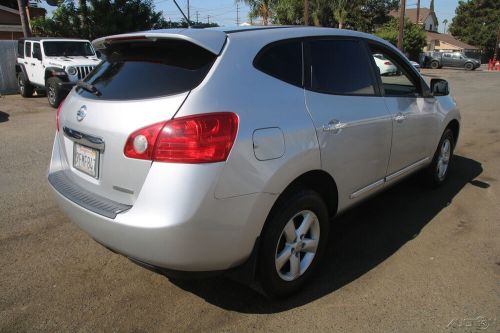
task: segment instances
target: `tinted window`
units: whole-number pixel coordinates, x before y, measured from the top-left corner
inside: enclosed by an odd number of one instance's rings
[[[300,41],[286,41],[264,48],[262,52],[257,57],[255,61],[255,67],[267,74],[294,85],[298,86],[302,86],[302,46]]]
[[[309,42],[309,51],[310,59],[307,72],[310,76],[310,89],[320,92],[335,94],[344,94],[371,95],[375,94],[372,74],[369,60],[361,44],[357,41],[341,40],[318,40]]]
[[[20,58],[24,58],[24,42],[25,41],[21,40],[19,41],[18,42],[18,57]]]
[[[95,86],[101,95],[97,96],[81,88],[77,88],[77,93],[88,98],[115,100],[140,99],[170,95],[188,91],[197,86],[205,77],[214,61],[216,56],[208,51],[189,42],[176,40],[161,40],[154,42],[150,41],[119,43],[110,46],[104,51],[106,59],[86,77],[85,81]]]
[[[40,55],[41,55],[40,43],[33,43],[33,56],[34,58],[37,54]]]
[[[384,50],[372,47],[372,54],[380,76],[385,96],[416,96],[418,93],[418,85],[414,83],[414,78],[407,70],[400,59]],[[381,60],[380,55],[381,55],[384,60]]]
[[[44,52],[46,56],[93,56],[94,52],[89,42],[62,41],[54,41],[50,42],[43,42]]]
[[[25,53],[27,57],[31,57],[31,42],[26,42],[26,49],[25,47],[26,52]]]

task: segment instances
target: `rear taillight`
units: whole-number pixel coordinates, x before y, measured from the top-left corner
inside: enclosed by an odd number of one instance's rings
[[[56,128],[58,132],[60,129],[60,114],[62,106],[63,106],[64,101],[65,100],[61,101],[57,109],[56,116]]]
[[[392,63],[388,61],[384,62],[384,65],[392,65]]]
[[[154,124],[136,131],[128,137],[124,150],[125,156],[132,158],[164,162],[183,163],[205,163],[226,161],[235,139],[238,127],[238,118],[236,114],[228,112],[221,112],[176,118],[162,123]]]

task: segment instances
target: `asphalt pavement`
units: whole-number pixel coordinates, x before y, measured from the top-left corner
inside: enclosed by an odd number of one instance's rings
[[[449,80],[452,92],[462,112],[462,129],[446,186],[430,191],[421,185],[418,177],[411,178],[339,217],[332,228],[327,257],[319,272],[302,292],[288,299],[270,300],[253,290],[234,282],[218,278],[198,281],[171,280],[142,268],[99,245],[66,218],[56,204],[48,187],[46,176],[55,129],[55,112],[44,97],[22,98],[18,95],[0,97],[0,332],[110,331],[131,332],[227,331],[232,332],[259,331],[279,332],[334,331],[361,332],[499,332],[500,325],[500,72],[442,70],[423,70],[427,78],[440,77]]]

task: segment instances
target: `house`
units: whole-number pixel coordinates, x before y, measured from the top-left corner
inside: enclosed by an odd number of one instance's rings
[[[418,23],[425,30],[426,35],[427,44],[422,51],[461,52],[470,57],[479,59],[481,55],[480,49],[476,47],[463,42],[449,34],[439,33],[437,30],[439,22],[431,4],[431,8],[420,8]],[[405,17],[409,19],[410,22],[417,23],[417,9],[405,9]],[[392,11],[388,14],[394,17],[399,17],[399,11]]]
[[[20,15],[18,10],[6,6],[0,5],[0,40],[14,40],[23,37],[23,33],[20,19]],[[28,7],[27,9],[29,20],[33,19],[37,17],[44,17],[47,11],[43,8],[35,7]]]
[[[430,31],[437,32],[438,25],[439,23],[436,15],[434,11],[429,8],[420,8],[419,15],[418,24],[422,26],[426,31]],[[413,23],[417,23],[417,8],[408,9],[408,7],[405,11],[405,17],[409,19],[409,21]],[[394,10],[389,13],[390,16],[397,18],[399,17],[399,11]]]

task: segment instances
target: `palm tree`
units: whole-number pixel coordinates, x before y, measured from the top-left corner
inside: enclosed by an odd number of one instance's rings
[[[444,28],[444,32],[446,35],[446,29],[448,21],[449,20],[445,19],[443,20]]]
[[[333,14],[335,19],[338,23],[338,29],[342,29],[347,17],[348,13],[348,5],[349,5],[347,0],[334,0],[333,3]]]
[[[254,17],[261,17],[263,25],[268,25],[269,22],[272,15],[271,12],[270,8],[271,2],[273,0],[244,0],[242,1],[250,7],[250,11],[249,16],[253,18]]]

